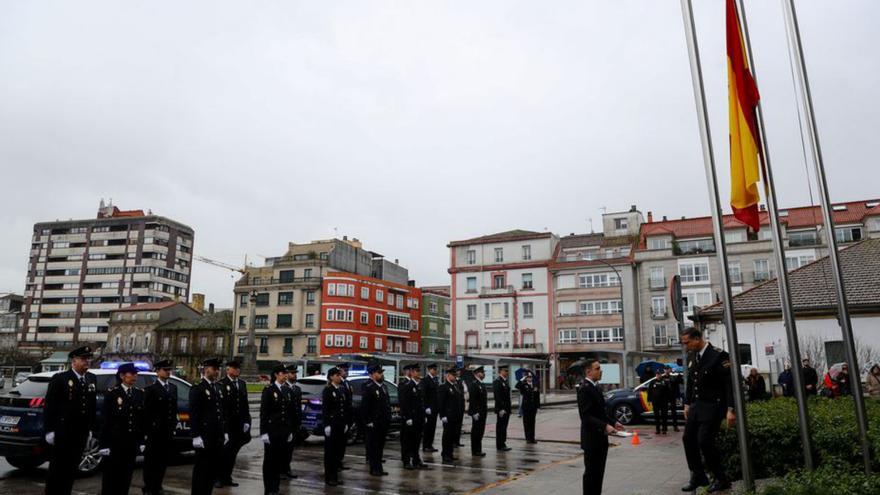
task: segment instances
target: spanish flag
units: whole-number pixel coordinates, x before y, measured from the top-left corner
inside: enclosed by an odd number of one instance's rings
[[[731,177],[731,205],[735,217],[756,231],[760,228],[758,209],[759,196],[757,184],[760,179],[759,165],[760,141],[755,111],[759,98],[758,89],[749,69],[742,33],[734,0],[726,0],[726,36],[728,61],[729,95],[730,155]]]

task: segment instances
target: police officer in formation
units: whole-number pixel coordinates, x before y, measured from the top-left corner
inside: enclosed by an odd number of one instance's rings
[[[346,440],[346,432],[348,428],[345,393],[342,387],[343,379],[339,368],[333,367],[327,372],[328,382],[322,394],[322,415],[325,444],[324,445],[324,461],[325,483],[330,486],[336,486],[340,484],[339,478],[340,464],[340,452],[343,451]]]
[[[498,376],[494,379],[493,384],[494,411],[497,416],[496,425],[496,449],[499,451],[509,451],[512,449],[506,445],[508,423],[512,412],[511,393],[509,382],[509,367],[505,365],[500,365],[498,371]]]
[[[419,364],[410,364],[402,367],[406,375],[399,384],[398,392],[400,407],[400,413],[403,421],[400,438],[403,467],[408,470],[419,469],[427,469],[428,467],[421,459],[419,451],[426,413],[423,392],[420,386],[421,377]]]
[[[299,433],[302,422],[302,392],[300,388],[296,383],[298,370],[296,365],[291,365],[286,368],[287,372],[287,379],[283,387],[288,396],[291,406],[288,410],[288,421],[295,441],[288,442],[285,460],[281,468],[281,476],[291,480],[299,477],[291,471],[291,465],[296,437]]]
[[[202,380],[190,389],[189,398],[191,431],[193,436],[192,445],[196,452],[192,478],[192,495],[212,494],[215,481],[219,477],[223,448],[229,439],[226,428],[223,401],[218,381],[221,365],[220,360],[212,358],[202,362],[203,373]]]
[[[366,455],[369,466],[369,471],[372,476],[387,476],[388,472],[384,471],[382,464],[385,443],[388,430],[391,420],[391,409],[388,391],[384,383],[384,370],[380,364],[372,364],[367,368],[371,379],[364,384],[361,408],[361,416],[365,425],[365,431]]]
[[[583,495],[600,495],[602,491],[605,470],[609,445],[608,436],[624,429],[623,425],[609,418],[603,393],[598,384],[602,376],[602,367],[597,359],[588,359],[585,364],[583,381],[578,385],[577,396],[578,410],[581,423],[580,432],[580,441],[581,447],[584,451],[584,460],[585,468],[582,483]]]
[[[433,444],[435,435],[437,419],[437,398],[439,383],[439,379],[437,375],[437,363],[432,363],[427,366],[427,375],[420,381],[419,386],[422,392],[425,406],[425,423],[422,438],[422,451],[428,453],[438,452]]]
[[[44,413],[45,441],[51,446],[49,470],[46,485],[46,494],[71,494],[74,479],[85,445],[93,436],[96,429],[96,380],[94,375],[87,373],[93,355],[90,346],[83,346],[68,353],[71,368],[55,375],[50,380],[46,396]]]
[[[441,458],[444,464],[451,464],[456,460],[453,455],[453,450],[458,442],[460,436],[461,426],[463,420],[464,396],[462,391],[457,382],[456,377],[458,370],[454,367],[446,370],[444,383],[439,386],[438,391],[437,405],[438,415],[443,426]]]
[[[540,406],[540,396],[538,391],[533,382],[533,375],[529,370],[520,381],[515,385],[521,394],[521,405],[524,434],[527,444],[536,444],[535,431],[535,427],[537,411]]]
[[[214,484],[217,489],[225,486],[234,487],[239,486],[232,478],[232,474],[238,453],[242,447],[251,441],[251,426],[252,420],[249,409],[248,400],[247,384],[239,378],[241,373],[239,361],[233,360],[226,363],[226,376],[219,381],[229,442],[223,448],[219,477]]]
[[[270,384],[264,388],[261,396],[260,407],[260,425],[261,439],[264,445],[264,454],[262,470],[263,474],[264,490],[265,495],[274,495],[279,493],[280,485],[280,479],[287,457],[288,445],[293,442],[289,410],[292,406],[290,402],[290,396],[284,387],[287,377],[287,369],[282,363],[273,368]]]
[[[682,491],[695,491],[698,487],[707,486],[709,493],[725,490],[731,486],[724,474],[721,462],[721,452],[715,447],[715,440],[722,422],[726,419],[728,426],[734,426],[736,419],[734,408],[730,364],[728,353],[712,345],[704,339],[701,331],[692,327],[685,330],[680,341],[688,349],[687,368],[688,375],[684,404],[685,426],[683,441],[687,461],[691,474],[690,481],[682,487]],[[712,474],[714,479],[710,482],[707,476],[707,471]]]
[[[174,364],[169,360],[159,360],[153,366],[157,377],[156,381],[144,389],[145,432],[146,438],[144,456],[143,474],[144,482],[143,495],[160,495],[163,490],[162,486],[169,459],[176,451],[174,447],[174,435],[177,427],[178,417],[178,407],[177,386],[169,381]]]
[[[137,369],[133,363],[124,363],[118,367],[116,375],[117,385],[109,389],[104,394],[102,424],[99,454],[105,458],[102,480],[102,494],[107,495],[127,494],[131,483],[137,455],[144,450],[145,395],[143,390],[135,386],[138,373]]]
[[[471,430],[471,452],[473,456],[482,457],[486,455],[482,450],[482,440],[484,435],[488,410],[488,400],[486,388],[482,381],[485,377],[485,371],[482,365],[473,370],[474,381],[473,379],[469,386],[469,404],[468,413],[471,417],[472,421]]]
[[[343,391],[345,400],[345,407],[344,411],[346,428],[345,429],[345,434],[353,427],[355,420],[355,413],[353,405],[353,389],[351,383],[347,380],[349,369],[349,364],[344,362],[337,365],[342,380],[340,385]],[[345,457],[347,442],[343,442],[338,452],[338,462],[339,470],[345,470],[349,469],[345,463]]]

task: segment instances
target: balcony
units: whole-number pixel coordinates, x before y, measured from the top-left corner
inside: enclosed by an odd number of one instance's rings
[[[513,285],[505,285],[507,286],[495,287],[482,287],[480,290],[480,297],[489,297],[506,295],[515,293],[515,289]]]
[[[457,354],[496,354],[507,355],[530,354],[542,354],[545,352],[543,343],[538,343],[515,345],[511,345],[510,342],[500,342],[488,343],[482,346],[478,345],[456,345]]]
[[[660,320],[668,318],[668,313],[665,309],[661,312],[656,311],[652,311],[651,316],[651,318],[656,320]]]
[[[322,277],[293,277],[284,279],[274,278],[261,278],[254,283],[251,278],[237,282],[234,284],[238,287],[263,287],[272,285],[291,284],[320,285],[322,281]]]
[[[667,287],[665,279],[657,279],[651,278],[650,281],[650,289],[664,289]]]

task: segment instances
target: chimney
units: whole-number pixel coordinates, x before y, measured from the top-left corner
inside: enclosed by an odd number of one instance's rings
[[[647,214],[647,223],[653,223],[653,215],[651,211],[648,211]]]
[[[685,216],[681,216],[681,220],[686,220],[686,217]]]
[[[192,293],[192,302],[191,306],[195,309],[200,312],[204,312],[205,295],[201,293]]]
[[[416,281],[414,280],[408,280],[407,285],[410,287],[416,287]]]
[[[630,213],[631,212],[636,212],[637,210],[637,206],[635,205],[631,205]]]
[[[662,218],[662,221],[665,222],[667,221],[667,216],[664,215]]]
[[[208,313],[210,314],[214,314],[215,310],[215,306],[214,303],[209,303],[208,309]]]
[[[395,258],[394,263],[399,265],[399,259]]]
[[[343,237],[343,241],[347,241],[348,239],[347,235],[344,235]]]

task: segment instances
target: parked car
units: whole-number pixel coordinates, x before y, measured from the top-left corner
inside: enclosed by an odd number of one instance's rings
[[[17,386],[26,380],[28,380],[26,379],[34,373],[28,372],[20,372],[15,375],[14,382],[14,386]]]
[[[0,453],[12,466],[24,469],[37,467],[47,461],[50,447],[44,440],[43,414],[49,382],[57,371],[33,374],[12,390],[0,397]],[[171,381],[178,387],[178,423],[175,435],[175,442],[180,452],[191,450],[191,436],[189,422],[189,405],[188,401],[190,384],[176,377],[172,377]],[[103,392],[115,385],[115,369],[95,369],[88,372],[95,375],[98,394],[97,401],[98,429],[102,424],[101,420],[103,397]],[[85,447],[79,467],[79,472],[84,475],[93,474],[99,467],[102,459],[97,453],[99,448],[97,439],[100,435],[95,435]],[[136,386],[143,388],[156,381],[155,372],[139,372]]]
[[[297,380],[298,384],[302,390],[303,426],[306,436],[311,435],[323,436],[322,417],[322,393],[327,383],[327,375],[313,375]],[[393,383],[385,381],[387,387],[392,410],[392,419],[389,431],[399,431],[402,423],[399,403],[397,386]],[[353,405],[356,417],[361,403],[363,386],[370,378],[366,376],[349,376],[348,380],[353,390]],[[363,437],[363,425],[357,420],[348,433],[348,442],[354,442]]]
[[[653,406],[648,400],[648,389],[650,385],[656,378],[652,378],[634,388],[623,388],[605,392],[606,406],[610,415],[622,424],[627,425],[646,420],[653,420],[654,416]],[[676,399],[676,415],[683,419],[683,394],[679,393]],[[678,373],[673,373],[674,378],[683,376]]]

